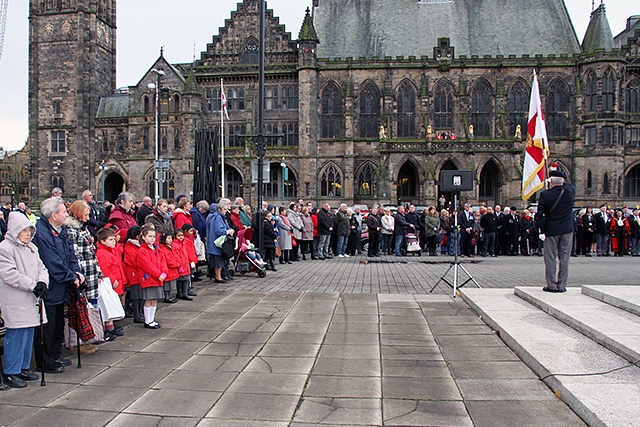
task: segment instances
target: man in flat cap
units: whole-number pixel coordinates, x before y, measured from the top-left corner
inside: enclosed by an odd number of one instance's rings
[[[575,187],[571,184],[566,182],[566,177],[562,171],[554,170],[549,173],[549,189],[544,191],[540,195],[538,206],[540,239],[545,241],[544,246],[545,277],[546,285],[542,290],[548,292],[565,292],[568,276],[568,265],[572,248],[574,224],[573,213],[573,208],[575,197]],[[556,264],[558,260],[559,266],[556,276]]]

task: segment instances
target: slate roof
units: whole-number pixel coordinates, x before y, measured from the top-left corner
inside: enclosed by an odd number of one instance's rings
[[[628,38],[634,36],[636,30],[640,30],[640,15],[631,15],[627,20],[627,24],[625,30],[624,30],[616,36],[614,38],[615,46],[620,47],[627,44]]]
[[[106,96],[101,98],[96,116],[96,118],[120,118],[127,117],[129,112],[129,94],[118,94],[116,95]]]
[[[587,53],[591,53],[599,49],[610,51],[614,48],[614,41],[608,20],[606,16],[605,8],[604,4],[602,4],[592,12],[589,24],[585,33],[582,45],[583,52]]]
[[[440,37],[449,37],[457,55],[499,55],[572,54],[580,52],[580,46],[563,0],[453,0],[448,2],[427,0],[420,4],[415,0],[319,0],[315,15],[315,27],[321,43],[318,47],[318,56],[325,58],[404,56],[433,56],[433,49]]]

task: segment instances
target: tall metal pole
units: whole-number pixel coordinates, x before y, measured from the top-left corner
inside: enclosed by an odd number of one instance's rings
[[[160,176],[162,172],[160,169],[159,161],[160,143],[160,106],[159,102],[160,86],[160,72],[155,69],[157,76],[155,91],[155,160],[154,164],[155,172],[155,179],[156,183],[155,188],[155,196],[156,204],[160,197],[160,193],[162,190],[160,182]]]
[[[106,201],[105,192],[105,179],[106,165],[104,161],[105,160],[103,160],[100,166],[100,167],[102,171],[102,192],[101,190],[102,198],[103,202]]]
[[[258,121],[257,128],[258,166],[258,187],[257,191],[258,199],[258,204],[256,214],[259,253],[264,256],[264,249],[263,228],[264,224],[263,197],[263,183],[264,179],[263,174],[263,168],[265,151],[265,143],[263,131],[264,119],[264,78],[265,56],[265,0],[259,0],[259,30],[260,38],[259,42],[260,46],[259,52],[259,71],[258,94]]]

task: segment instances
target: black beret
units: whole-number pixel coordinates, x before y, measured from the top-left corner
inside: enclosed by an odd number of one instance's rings
[[[565,179],[566,179],[566,176],[562,171],[558,170],[554,170],[549,172],[549,176],[552,177],[559,177]]]

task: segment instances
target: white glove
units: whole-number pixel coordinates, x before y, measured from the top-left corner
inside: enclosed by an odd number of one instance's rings
[[[544,242],[546,239],[546,235],[544,234],[539,234],[539,239]]]
[[[196,266],[195,262],[191,262],[190,265],[191,268],[196,268]]]

